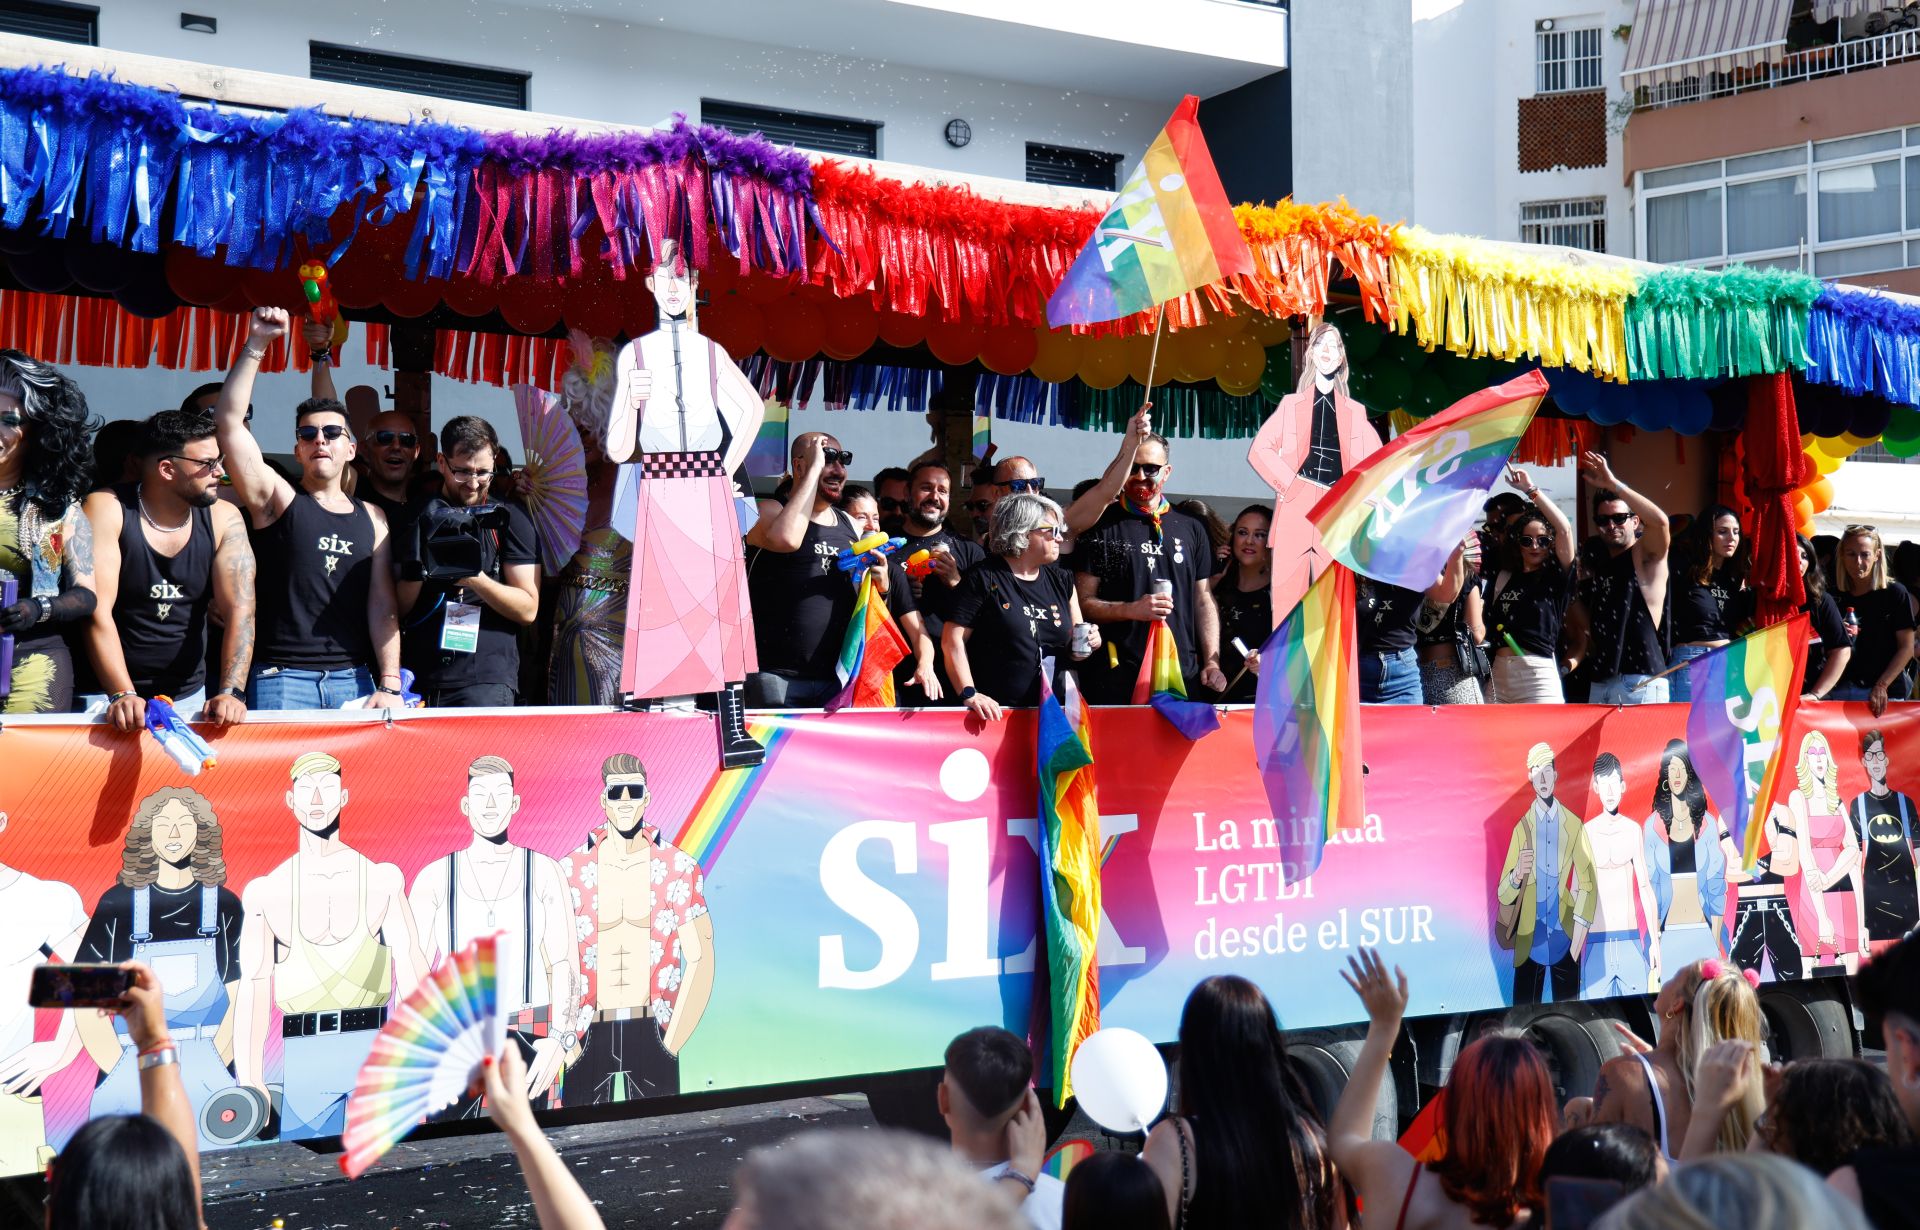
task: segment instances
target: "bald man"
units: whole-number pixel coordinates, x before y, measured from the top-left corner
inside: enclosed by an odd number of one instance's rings
[[[820,707],[842,689],[835,670],[841,643],[853,610],[856,590],[836,567],[836,555],[859,537],[851,518],[837,508],[853,456],[830,434],[807,431],[793,440],[791,452],[791,491],[784,505],[767,510],[746,537],[749,590],[760,670],[748,675],[746,701],[751,707]]]

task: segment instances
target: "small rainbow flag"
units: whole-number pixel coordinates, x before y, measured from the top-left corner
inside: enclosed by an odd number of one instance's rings
[[[1473,394],[1401,435],[1348,472],[1308,513],[1330,555],[1353,570],[1383,582],[1422,592],[1432,586],[1455,548],[1483,514],[1484,497],[1501,475],[1549,387],[1537,368],[1499,386]]]
[[[745,461],[746,472],[751,477],[778,477],[785,474],[789,460],[789,412],[787,404],[775,396],[765,396],[763,419]]]
[[[972,445],[972,456],[985,459],[991,446],[991,433],[992,417],[990,413],[976,411],[973,418]]]
[[[1083,1139],[1068,1139],[1060,1142],[1044,1157],[1041,1171],[1064,1183],[1077,1164],[1093,1156],[1097,1150],[1093,1142]]]
[[[1187,95],[1137,164],[1047,304],[1048,325],[1091,324],[1126,317],[1235,274],[1252,272],[1253,262],[1216,171],[1197,119],[1198,97]]]
[[[698,862],[704,872],[709,874],[774,765],[777,754],[792,733],[791,725],[768,719],[748,719],[747,732],[766,749],[762,764],[747,768],[716,769],[692,810],[670,844]]]
[[[896,702],[893,670],[907,656],[908,644],[874,585],[874,569],[868,569],[861,575],[855,603],[836,669],[844,689],[823,707],[830,713],[847,706],[893,708]]]
[[[1220,720],[1214,705],[1188,699],[1176,642],[1167,621],[1160,619],[1151,623],[1147,648],[1132,696],[1132,704],[1149,704],[1190,740],[1196,740],[1219,728]]]
[[[1071,1093],[1070,1062],[1079,1045],[1100,1026],[1100,999],[1096,951],[1101,921],[1102,844],[1090,736],[1090,712],[1068,672],[1063,675],[1062,696],[1052,692],[1050,662],[1043,662],[1036,756],[1041,810],[1042,897],[1051,1002],[1049,1037],[1050,1074],[1057,1105],[1063,1106]]]
[[[1687,723],[1687,743],[1702,784],[1718,808],[1746,868],[1752,869],[1765,849],[1764,825],[1751,823],[1755,799],[1769,799],[1781,768],[1789,759],[1784,738],[1800,702],[1811,619],[1803,613],[1752,633],[1694,660],[1688,667],[1692,696]]]
[[[1262,646],[1254,718],[1254,751],[1277,832],[1283,883],[1297,883],[1318,869],[1326,840],[1341,831],[1358,828],[1364,822],[1354,613],[1355,585],[1351,570],[1332,563]]]

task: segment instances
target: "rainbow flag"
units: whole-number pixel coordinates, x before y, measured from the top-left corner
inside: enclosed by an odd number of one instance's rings
[[[861,575],[854,608],[839,657],[837,673],[844,690],[823,707],[830,713],[847,706],[891,708],[895,706],[894,668],[908,655],[907,642],[887,609],[886,602],[875,590],[872,568]]]
[[[792,734],[793,726],[775,719],[749,718],[747,732],[766,749],[763,763],[748,768],[715,769],[699,800],[671,840],[672,845],[698,862],[704,872],[710,873],[769,774],[780,750]]]
[[[1254,751],[1277,832],[1283,881],[1291,885],[1318,869],[1326,840],[1341,831],[1360,828],[1364,817],[1358,713],[1357,644],[1354,625],[1355,585],[1352,571],[1332,563],[1262,646],[1254,718]]]
[[[751,477],[779,477],[785,474],[789,461],[789,412],[787,404],[775,396],[763,396],[763,419],[744,463],[747,474]]]
[[[1252,272],[1253,262],[1211,158],[1197,120],[1198,98],[1188,94],[1142,157],[1046,305],[1049,326],[1092,324],[1126,317],[1233,275]]]
[[[1080,1043],[1100,1026],[1100,1000],[1096,951],[1101,923],[1101,872],[1103,856],[1090,736],[1090,713],[1069,672],[1063,675],[1063,695],[1056,697],[1050,684],[1051,662],[1043,662],[1036,756],[1041,810],[1042,900],[1051,1001],[1049,1044],[1052,1088],[1061,1107],[1071,1094],[1070,1062]]]
[[[1190,740],[1196,740],[1218,728],[1221,722],[1213,704],[1188,699],[1176,642],[1166,620],[1155,620],[1150,627],[1148,645],[1134,689],[1132,704],[1149,704]]]
[[[1765,849],[1764,824],[1752,823],[1755,799],[1770,799],[1776,777],[1789,759],[1782,736],[1789,728],[1801,696],[1811,619],[1803,613],[1752,633],[1694,660],[1688,667],[1692,694],[1686,729],[1689,749],[1700,779],[1742,855],[1743,866],[1751,869]]]
[[[1422,592],[1433,585],[1454,549],[1482,516],[1485,496],[1501,475],[1549,386],[1537,368],[1494,388],[1478,391],[1406,432],[1345,474],[1309,513],[1330,555],[1353,570],[1383,582]]]
[[[1064,1183],[1075,1166],[1093,1156],[1098,1148],[1089,1140],[1076,1138],[1060,1141],[1043,1159],[1041,1171]]]

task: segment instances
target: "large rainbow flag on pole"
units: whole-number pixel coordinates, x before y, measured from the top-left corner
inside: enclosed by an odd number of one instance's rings
[[[1789,730],[1801,696],[1810,627],[1809,615],[1802,613],[1752,633],[1694,660],[1688,666],[1692,695],[1686,730],[1690,754],[1703,785],[1718,808],[1746,868],[1751,869],[1765,849],[1764,825],[1752,822],[1755,801],[1771,798],[1775,779],[1789,759],[1781,737]]]
[[[1499,386],[1474,393],[1395,439],[1348,472],[1309,512],[1330,555],[1352,569],[1380,581],[1419,591],[1431,587],[1454,549],[1482,515],[1484,498],[1504,470],[1549,387],[1537,368]]]
[[[897,700],[892,671],[907,655],[908,647],[904,637],[888,610],[884,598],[875,591],[872,568],[863,572],[836,669],[844,689],[824,706],[829,713],[846,706],[893,708]]]
[[[1209,153],[1197,119],[1198,97],[1187,95],[1133,170],[1047,304],[1049,326],[1093,324],[1129,316],[1235,274],[1253,272],[1253,262]]]
[[[1254,715],[1254,751],[1278,837],[1283,883],[1298,883],[1319,867],[1326,841],[1335,834],[1363,825],[1354,575],[1346,567],[1332,563],[1262,646]]]
[[[1189,699],[1175,639],[1165,619],[1156,619],[1150,626],[1148,644],[1131,700],[1134,705],[1149,704],[1190,740],[1196,740],[1218,728],[1221,722],[1213,704]]]
[[[1044,661],[1036,754],[1041,812],[1042,900],[1051,1001],[1048,1056],[1057,1106],[1071,1096],[1070,1063],[1080,1043],[1100,1026],[1100,998],[1096,951],[1101,923],[1101,871],[1103,854],[1090,739],[1090,713],[1069,673],[1063,674],[1063,696],[1056,697],[1050,683],[1051,663]]]

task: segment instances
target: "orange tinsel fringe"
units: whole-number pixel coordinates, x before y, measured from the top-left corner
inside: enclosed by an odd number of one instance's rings
[[[1605,429],[1587,420],[1535,416],[1512,455],[1512,463],[1519,465],[1549,466],[1557,465],[1581,452],[1599,449]]]

